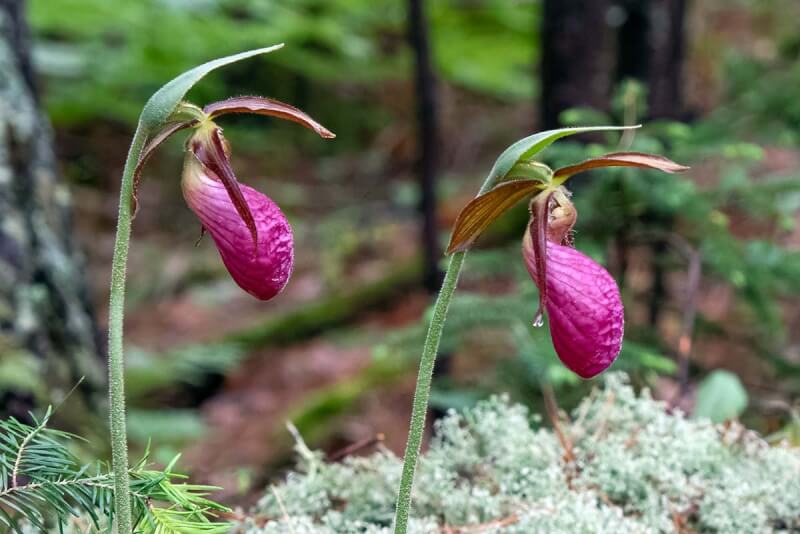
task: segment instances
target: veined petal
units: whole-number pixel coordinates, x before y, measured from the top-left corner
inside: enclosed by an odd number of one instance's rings
[[[547,241],[547,268],[546,281],[547,295],[545,303],[553,345],[561,361],[570,369],[583,378],[590,378],[609,368],[621,350],[624,326],[624,313],[620,293],[615,281],[603,267],[584,254],[573,248]],[[535,282],[538,278],[537,262],[531,237],[529,232],[523,240],[523,254],[527,268]]]
[[[258,242],[254,254],[253,235],[247,223],[242,219],[225,186],[215,174],[199,160],[191,150],[186,152],[182,185],[184,197],[216,244],[224,264],[238,285],[258,299],[269,300],[280,292],[286,285],[293,269],[293,239],[291,227],[278,206],[264,194],[244,184],[239,184],[242,198],[249,208],[257,233]]]

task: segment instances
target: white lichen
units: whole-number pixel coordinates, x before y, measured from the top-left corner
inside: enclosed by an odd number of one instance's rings
[[[680,413],[669,413],[663,404],[653,400],[647,391],[637,396],[622,374],[609,374],[604,390],[586,399],[560,428],[571,450],[569,455],[553,430],[537,428],[527,409],[502,397],[492,398],[463,413],[452,413],[437,423],[435,437],[419,465],[415,489],[411,532],[418,534],[449,532],[558,533],[668,533],[680,530],[722,533],[788,532],[800,528],[800,451],[783,446],[770,447],[763,440],[735,424],[724,427],[686,418]],[[298,533],[389,533],[401,461],[386,450],[365,458],[353,457],[338,463],[325,463],[319,458],[303,461],[302,469],[289,475],[279,487],[281,504],[269,490],[236,530],[239,534]]]

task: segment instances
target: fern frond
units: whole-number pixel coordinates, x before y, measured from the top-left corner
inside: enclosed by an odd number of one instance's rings
[[[81,464],[67,445],[78,436],[46,427],[53,413],[49,408],[40,421],[32,415],[33,425],[26,425],[13,418],[0,421],[0,531],[22,533],[22,524],[26,523],[40,532],[47,532],[49,527],[55,525],[60,531],[70,519],[80,515],[88,519],[96,532],[109,532],[114,512],[113,475],[107,464],[100,462],[94,465]],[[228,531],[229,524],[212,522],[217,512],[229,511],[206,497],[217,487],[184,483],[185,476],[173,471],[178,456],[163,470],[148,469],[148,451],[144,457],[129,470],[137,534],[216,534]]]

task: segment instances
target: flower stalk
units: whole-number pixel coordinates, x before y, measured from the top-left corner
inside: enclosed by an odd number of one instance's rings
[[[414,477],[424,431],[433,372],[448,309],[466,256],[466,252],[459,252],[451,256],[440,292],[435,303],[420,362],[413,403],[411,419],[396,507],[395,524],[395,534],[403,534],[407,532],[412,489]]]
[[[466,255],[466,250],[451,255],[441,288],[434,305],[433,312],[424,344],[416,383],[409,429],[396,505],[394,534],[403,534],[407,532],[414,477],[424,432],[434,368],[449,306],[456,288]],[[491,189],[495,182],[495,177],[490,174],[477,196],[482,195]]]
[[[540,300],[534,326],[542,326],[544,313],[557,316],[550,324],[556,351],[567,366],[583,378],[594,376],[609,366],[619,353],[622,335],[623,313],[619,292],[614,281],[601,266],[572,248],[571,231],[577,215],[562,184],[573,175],[586,170],[607,167],[636,167],[660,170],[671,173],[688,169],[663,157],[633,152],[612,153],[554,171],[533,159],[535,155],[560,138],[579,133],[593,131],[627,130],[638,127],[600,127],[553,129],[531,135],[509,146],[498,158],[478,194],[461,212],[455,222],[447,252],[451,257],[441,290],[435,302],[421,358],[412,408],[412,414],[398,493],[394,524],[394,534],[407,534],[414,476],[421,446],[435,361],[447,314],[468,249],[489,224],[519,201],[531,197],[531,228],[526,234],[523,245],[523,255],[532,278],[539,288]],[[574,274],[582,284],[583,294],[575,294],[570,285]],[[547,261],[553,251],[554,269],[547,270]],[[593,330],[588,336],[576,336],[586,329]]]
[[[200,65],[181,74],[157,90],[144,106],[130,146],[123,171],[120,192],[120,200],[111,276],[108,329],[109,411],[114,489],[114,521],[116,534],[132,534],[133,530],[126,424],[124,370],[123,331],[127,261],[129,249],[132,223],[136,208],[136,188],[141,169],[155,147],[175,132],[191,126],[206,116],[206,111],[182,101],[187,91],[211,71],[223,66],[280,49],[284,45],[279,45],[256,49],[216,59]],[[300,112],[290,106],[281,106],[270,101],[270,105],[278,108],[293,118]],[[302,123],[304,116],[300,116],[297,121]],[[333,134],[322,129],[323,133]]]
[[[112,462],[114,477],[114,489],[116,528],[118,534],[131,534],[133,529],[132,521],[126,424],[124,375],[123,330],[127,262],[131,231],[134,172],[143,152],[148,134],[140,122],[134,135],[125,163],[121,184],[119,209],[111,277],[108,330],[109,376],[109,403]]]

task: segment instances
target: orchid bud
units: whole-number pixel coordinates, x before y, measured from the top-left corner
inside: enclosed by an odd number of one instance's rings
[[[535,198],[532,221],[524,237],[522,250],[527,269],[540,291],[540,308],[534,324],[541,325],[541,313],[546,310],[554,347],[561,361],[570,369],[583,378],[591,378],[609,367],[620,353],[624,326],[624,313],[619,290],[615,281],[603,267],[587,256],[570,246],[561,243],[571,243],[570,232],[578,214],[565,194],[557,192]]]
[[[293,238],[290,225],[278,206],[267,196],[246,185],[238,183],[230,165],[230,148],[222,136],[222,130],[209,120],[199,128],[188,141],[182,179],[182,187],[185,200],[201,221],[203,229],[210,234],[228,271],[239,286],[258,299],[269,300],[285,287],[293,269]]]

